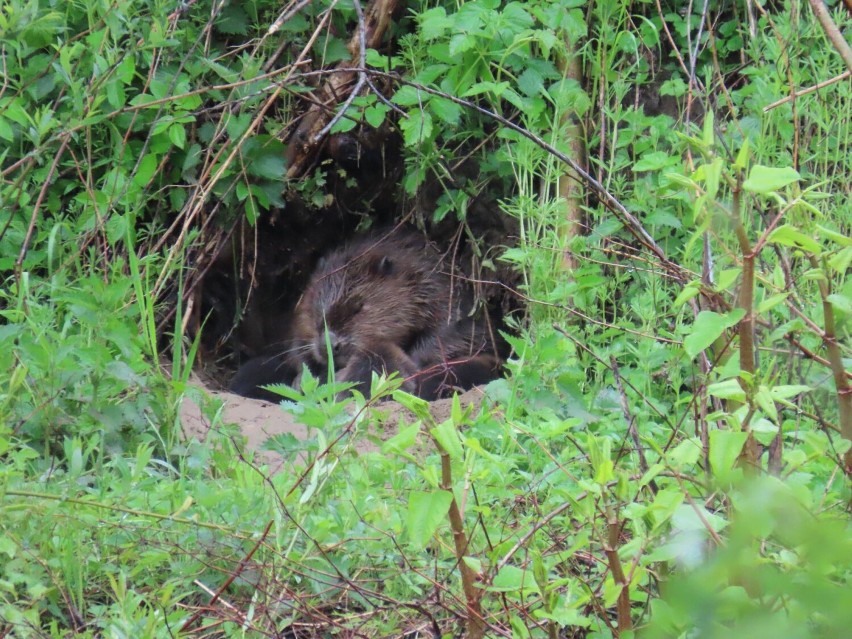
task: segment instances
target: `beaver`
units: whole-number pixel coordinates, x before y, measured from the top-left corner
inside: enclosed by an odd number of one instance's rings
[[[373,372],[398,372],[405,380],[403,389],[429,400],[494,379],[502,371],[502,360],[487,317],[474,318],[474,296],[465,281],[452,277],[445,259],[427,242],[415,232],[398,230],[369,234],[322,257],[294,311],[289,338],[268,354],[248,361],[236,374],[230,389],[242,395],[266,398],[274,397],[257,386],[277,382],[292,385],[305,365],[315,375],[323,375],[333,366],[336,381],[353,382],[357,389],[367,394]]]

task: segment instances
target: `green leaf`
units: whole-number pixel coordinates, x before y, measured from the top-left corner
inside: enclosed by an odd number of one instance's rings
[[[799,173],[791,167],[778,168],[759,165],[755,165],[752,169],[747,180],[743,184],[743,188],[748,191],[763,194],[778,190],[800,179]]]
[[[419,421],[405,428],[401,428],[398,433],[383,443],[381,449],[383,453],[400,452],[404,451],[411,447],[416,443],[416,438],[421,428],[421,424]]]
[[[429,431],[438,443],[449,455],[451,459],[461,459],[463,454],[462,446],[458,431],[451,419],[443,422]]]
[[[186,132],[183,125],[176,123],[168,127],[168,136],[174,145],[181,149],[185,148],[186,140]]]
[[[746,393],[737,379],[730,379],[708,385],[707,390],[709,394],[724,399],[730,399],[741,402],[746,401]]]
[[[811,387],[804,385],[780,385],[772,388],[770,392],[774,400],[778,401],[790,398],[811,391]]]
[[[429,492],[415,491],[410,494],[406,522],[410,542],[418,548],[424,548],[436,531],[439,525],[446,519],[449,508],[453,498],[450,491],[438,490]]]
[[[376,104],[376,105],[369,107],[364,110],[364,117],[367,123],[374,128],[378,128],[383,124],[386,114],[391,110],[386,104]]]
[[[448,124],[455,126],[459,124],[462,112],[461,106],[445,98],[435,97],[429,102],[429,107],[432,113],[440,120]]]
[[[646,154],[634,165],[632,170],[635,172],[648,171],[657,171],[670,165],[672,158],[666,153],[662,151],[655,151]]]
[[[411,412],[419,419],[427,423],[431,422],[432,418],[429,409],[430,403],[420,398],[401,390],[397,390],[392,393],[393,399]]]
[[[761,385],[754,394],[754,398],[756,402],[771,421],[777,423],[778,419],[777,409],[768,388],[762,385]]]
[[[433,128],[432,116],[427,112],[417,110],[409,113],[409,118],[401,120],[400,127],[403,133],[405,144],[408,146],[416,146],[423,142],[431,137]]]
[[[852,247],[852,237],[843,234],[819,225],[815,225],[818,234],[826,238],[834,241],[845,247]]]
[[[447,17],[446,10],[442,7],[436,7],[423,12],[418,18],[420,29],[420,34],[423,39],[427,41],[439,38],[453,25],[453,20]]]
[[[735,168],[740,170],[744,169],[747,165],[750,154],[750,142],[748,137],[743,138],[743,143],[738,153],[734,165]]]
[[[797,229],[791,225],[782,225],[773,230],[767,239],[768,243],[774,243],[794,247],[818,255],[821,253],[821,245],[815,240]]]
[[[845,315],[852,315],[852,300],[847,296],[840,294],[832,294],[827,297],[827,299],[835,309]]]
[[[773,295],[766,299],[758,305],[757,310],[758,314],[762,314],[773,308],[779,304],[785,301],[790,294],[788,291],[784,293],[780,293]]]
[[[144,187],[153,176],[158,165],[158,159],[156,155],[149,153],[144,156],[139,163],[137,170],[133,177],[133,181],[137,186]]]
[[[690,333],[684,340],[684,348],[691,359],[709,346],[722,335],[725,330],[735,325],[744,317],[745,313],[744,309],[734,309],[730,313],[722,315],[711,311],[702,311],[698,315]]]
[[[492,585],[487,588],[488,591],[497,592],[526,593],[535,592],[539,592],[539,588],[535,581],[532,571],[526,570],[510,565],[505,565],[495,576],[492,582]]]
[[[536,70],[532,68],[527,68],[518,78],[517,83],[520,90],[525,94],[530,97],[538,95],[543,91],[543,79],[540,73]]]
[[[714,430],[709,433],[709,459],[712,470],[717,475],[724,477],[732,470],[748,437],[747,433],[722,430]]]
[[[691,299],[695,297],[700,293],[701,283],[696,281],[688,283],[678,295],[672,305],[676,308],[681,306]]]
[[[400,88],[394,95],[392,99],[393,102],[401,106],[410,106],[419,105],[429,100],[430,96],[410,86],[406,85]]]

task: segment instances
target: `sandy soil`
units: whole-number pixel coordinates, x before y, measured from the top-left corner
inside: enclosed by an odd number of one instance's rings
[[[275,453],[260,450],[267,439],[275,435],[289,433],[300,439],[308,438],[308,429],[274,403],[242,397],[231,393],[209,389],[199,378],[193,378],[190,384],[203,393],[188,393],[181,406],[180,417],[185,435],[204,441],[212,429],[221,425],[236,424],[246,438],[246,447],[250,450],[257,452],[256,460],[262,464],[266,464],[271,472],[282,470],[282,458]],[[384,428],[379,435],[382,440],[392,437],[396,432],[400,417],[405,414],[409,424],[414,417],[396,402],[384,402],[377,409],[386,417],[382,420]],[[451,399],[433,401],[431,405],[432,413],[438,423],[450,417]],[[199,403],[205,401],[205,395],[214,401],[222,401],[222,407],[213,423],[205,417]],[[483,397],[482,389],[474,388],[461,395],[462,405],[474,404],[479,405]],[[377,450],[377,445],[365,438],[356,443],[356,449],[364,451]]]

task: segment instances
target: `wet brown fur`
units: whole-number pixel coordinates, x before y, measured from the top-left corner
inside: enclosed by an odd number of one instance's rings
[[[327,372],[330,347],[336,380],[354,382],[361,392],[368,392],[372,373],[397,371],[406,379],[404,389],[428,399],[434,399],[453,389],[461,389],[490,380],[499,375],[502,365],[486,322],[470,318],[474,297],[463,279],[452,277],[448,262],[418,234],[406,231],[376,233],[353,241],[345,247],[332,252],[320,261],[294,311],[290,338],[272,355],[251,360],[240,369],[232,384],[233,391],[250,396],[266,396],[265,391],[258,391],[257,385],[275,382],[292,384],[304,364],[319,376]]]

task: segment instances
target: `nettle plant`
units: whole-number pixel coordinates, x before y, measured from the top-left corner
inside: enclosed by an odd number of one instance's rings
[[[690,242],[706,242],[708,251],[716,254],[716,268],[705,259],[705,282],[688,283],[675,302],[677,306],[695,298],[701,303],[709,300],[708,308],[699,312],[683,343],[689,358],[699,358],[704,368],[712,412],[706,415],[707,422],[717,422],[730,430],[716,431],[715,439],[726,438],[745,464],[759,466],[760,445],[769,449],[768,468],[774,472],[790,472],[810,460],[822,458],[850,466],[849,441],[852,437],[852,393],[843,360],[848,357],[849,318],[852,313],[852,296],[846,276],[852,259],[852,242],[833,218],[818,207],[832,200],[815,185],[802,189],[800,174],[791,167],[770,167],[750,163],[749,138],[743,139],[735,159],[726,159],[714,136],[713,119],[708,113],[702,138],[688,139],[702,160],[689,176],[671,174],[667,177],[693,193],[696,230]],[[727,305],[719,298],[698,297],[706,292],[725,294],[735,290],[735,303]]]

